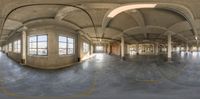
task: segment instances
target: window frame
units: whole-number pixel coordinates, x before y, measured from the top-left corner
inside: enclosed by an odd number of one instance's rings
[[[59,35],[58,38],[57,42],[58,40],[58,55],[61,56],[70,56],[75,55],[75,38],[71,36],[63,35]],[[65,49],[66,53],[64,54],[60,54],[60,49]],[[64,43],[66,47],[67,48],[60,48],[60,43]],[[66,41],[67,42],[62,42],[60,41],[60,37],[64,37]],[[73,49],[73,53],[71,54],[68,53],[69,49]],[[73,41],[73,43],[68,43],[70,42],[68,40],[70,37]],[[69,48],[69,46],[68,48],[69,44],[72,44],[73,46],[73,48]]]
[[[29,56],[42,57],[47,57],[48,55],[48,46],[49,48],[48,44],[49,40],[48,42],[48,34],[34,34],[36,35],[32,35],[28,36],[28,54]],[[38,43],[40,42],[46,42],[47,46],[47,48],[38,48]],[[46,49],[47,54],[45,55],[39,55],[38,52],[39,49]],[[39,41],[38,38],[40,36],[46,36],[47,38],[47,40],[45,41]],[[36,48],[30,48],[30,44],[32,43],[36,43]],[[30,54],[30,50],[32,49],[35,49],[36,50],[36,54]],[[36,41],[32,42],[30,40],[31,37],[36,37]]]
[[[21,53],[21,45],[22,43],[20,39],[16,40],[12,43],[14,43],[13,46],[13,52],[16,53]],[[9,47],[8,50],[9,52]],[[9,45],[8,44],[8,46],[9,46]]]
[[[102,45],[97,45],[95,48],[96,51],[104,51],[104,46]]]
[[[90,51],[90,47],[89,43],[85,42],[82,43],[83,45],[82,44],[83,48],[83,53],[88,53]],[[87,46],[86,47],[86,45],[87,45]],[[87,49],[87,50],[86,51],[86,49]]]
[[[13,43],[9,43],[9,50],[7,51],[12,52],[13,50]]]

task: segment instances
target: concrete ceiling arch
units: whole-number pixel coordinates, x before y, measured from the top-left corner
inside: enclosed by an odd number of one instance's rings
[[[177,13],[183,16],[188,22],[191,26],[193,31],[194,35],[197,36],[197,30],[196,30],[194,17],[192,13],[188,8],[184,6],[179,4],[163,3],[158,3],[153,7],[149,7],[152,8],[156,8],[169,10]],[[111,12],[116,9],[120,7],[126,6],[128,5],[123,5],[121,6],[120,6],[114,9],[110,9],[105,15],[102,23],[102,29],[105,30],[105,27],[106,29],[108,24],[112,18],[108,17]],[[130,5],[136,5],[136,6],[139,4],[127,4]],[[139,8],[145,8],[144,6],[142,7],[142,6]],[[123,10],[126,11],[127,11],[127,10]],[[149,4],[151,4],[150,2]],[[139,9],[138,7],[137,9]],[[131,9],[127,9],[129,10]]]
[[[103,3],[86,3],[88,4],[83,4],[78,7],[80,7],[86,9],[92,9],[90,8],[95,9],[111,9],[116,7],[120,5],[119,4],[109,3],[111,4]],[[55,17],[56,20],[61,20],[69,14],[67,13],[73,12],[79,10],[81,10],[73,7],[67,7],[69,6],[65,7],[64,7],[59,10]]]

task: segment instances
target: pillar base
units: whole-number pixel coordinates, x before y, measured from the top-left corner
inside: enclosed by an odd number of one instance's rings
[[[79,56],[78,58],[78,62],[80,62],[81,58]]]
[[[167,62],[170,63],[172,63],[172,58],[167,58]]]
[[[21,59],[21,63],[23,64],[27,64],[26,63],[25,59]]]
[[[125,57],[121,57],[122,60],[125,60]]]

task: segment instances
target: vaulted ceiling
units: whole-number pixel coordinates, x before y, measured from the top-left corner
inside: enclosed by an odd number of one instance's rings
[[[82,33],[93,39],[95,43],[98,37],[102,39],[102,40],[111,42],[116,40],[120,40],[121,35],[125,37],[125,42],[129,43],[156,42],[166,43],[167,39],[167,32],[173,32],[172,39],[173,43],[182,44],[187,43],[191,44],[196,44],[197,40],[195,40],[195,37],[199,37],[200,25],[200,7],[200,0],[83,0],[45,0],[0,0],[0,25],[2,30],[0,32],[0,45],[5,44],[8,37],[13,34],[25,26],[29,29],[33,27],[38,25],[53,24],[59,24],[64,26],[74,31]],[[111,19],[107,17],[110,12],[119,7],[127,5],[141,4],[145,4],[147,3],[151,4],[153,3],[158,5],[154,8],[147,8],[133,9],[121,12]],[[92,19],[96,28],[96,32],[95,30],[89,16],[82,9],[88,12]],[[81,9],[70,6],[66,5],[74,5],[81,8]],[[9,14],[8,18],[6,16]]]

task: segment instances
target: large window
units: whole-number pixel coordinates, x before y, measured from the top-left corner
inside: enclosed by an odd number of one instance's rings
[[[21,40],[16,40],[18,41],[14,41],[14,52],[17,53],[21,53]]]
[[[33,35],[35,36],[30,36],[29,39],[29,55],[32,55],[45,56],[49,53],[47,51],[48,45],[47,47],[48,40],[47,35]]]
[[[103,51],[103,46],[96,46],[96,51]]]
[[[9,43],[9,52],[12,52],[12,43]]]
[[[89,52],[89,44],[85,42],[83,42],[83,52],[85,53]]]
[[[74,39],[72,38],[63,36],[59,36],[59,55],[67,55],[74,54]]]

